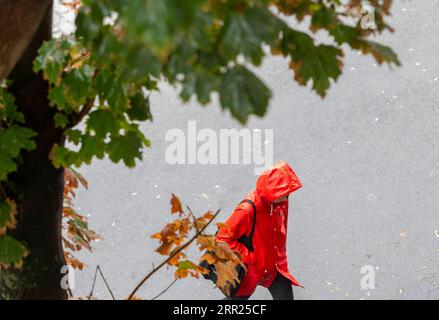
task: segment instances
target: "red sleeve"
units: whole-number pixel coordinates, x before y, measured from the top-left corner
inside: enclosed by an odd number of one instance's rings
[[[226,221],[224,227],[220,229],[215,239],[219,242],[224,242],[228,244],[232,250],[237,251],[242,257],[244,263],[249,262],[253,257],[253,253],[243,244],[238,241],[238,240],[242,235],[250,233],[252,222],[253,207],[249,204],[244,202],[237,206],[237,207],[231,215]]]

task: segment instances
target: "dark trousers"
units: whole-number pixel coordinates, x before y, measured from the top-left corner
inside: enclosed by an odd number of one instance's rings
[[[279,273],[278,273],[275,279],[271,285],[268,289],[274,301],[275,300],[294,300],[293,291],[291,281]],[[236,296],[234,297],[226,297],[222,300],[248,300],[251,296]]]

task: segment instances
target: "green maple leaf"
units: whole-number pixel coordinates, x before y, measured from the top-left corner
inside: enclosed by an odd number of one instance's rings
[[[68,57],[68,49],[72,47],[73,43],[66,38],[62,38],[59,42],[52,41],[48,41],[44,43],[38,51],[39,54],[36,59],[35,58],[33,67],[35,72],[44,71],[45,76],[49,81],[50,83],[54,84],[58,81],[63,70],[64,64]]]
[[[2,180],[6,179],[7,174],[16,170],[17,168],[16,164],[11,157],[4,154],[0,153],[0,180]]]
[[[124,135],[112,137],[111,141],[107,144],[107,151],[111,160],[114,162],[118,162],[122,160],[129,167],[133,167],[135,164],[135,159],[141,159],[142,155],[141,150],[143,146],[142,144],[142,140],[137,133],[133,132],[129,132]]]
[[[324,97],[331,83],[331,79],[335,81],[341,74],[342,63],[341,59],[343,55],[342,50],[332,45],[316,45],[311,37],[305,33],[289,29],[285,29],[285,34],[281,44],[283,52],[289,55],[291,59],[290,66],[295,72],[295,80],[301,85],[306,85],[310,80],[312,83],[312,87],[320,96]]]
[[[251,8],[240,14],[231,13],[225,21],[221,39],[221,48],[226,59],[233,60],[237,55],[241,53],[252,61],[256,65],[260,64],[264,55],[262,48],[262,43],[270,44],[274,41],[276,36],[279,31],[277,28],[277,19],[272,15],[270,11],[264,8]]]
[[[127,113],[130,119],[139,121],[152,120],[152,115],[150,111],[150,102],[149,97],[146,97],[142,94],[140,93],[135,95],[130,98],[130,107],[127,111]]]
[[[7,267],[13,265],[17,268],[21,266],[23,262],[23,258],[27,255],[27,251],[24,245],[20,243],[20,242],[9,236],[4,235],[0,237],[0,266]]]
[[[4,129],[0,131],[0,180],[5,179],[7,174],[16,170],[16,165],[14,160],[19,154],[22,149],[30,150],[35,148],[35,142],[31,139],[36,135],[33,131],[27,128],[16,125],[13,125],[8,128]]]

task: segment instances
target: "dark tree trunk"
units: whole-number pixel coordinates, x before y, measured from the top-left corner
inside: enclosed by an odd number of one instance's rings
[[[0,81],[7,76],[14,67],[33,38],[35,33],[39,26],[52,0],[0,0]]]
[[[48,85],[41,75],[32,72],[32,63],[42,42],[51,38],[52,32],[52,8],[49,7],[32,41],[15,67],[9,77],[13,82],[10,91],[14,94],[18,108],[25,115],[26,125],[37,133],[36,142],[37,148],[30,152],[22,152],[23,162],[19,164],[19,168],[10,178],[13,193],[18,204],[18,219],[17,229],[11,234],[17,239],[25,242],[31,254],[25,260],[23,268],[15,274],[18,285],[8,296],[12,298],[33,299],[65,299],[67,295],[66,291],[61,288],[61,279],[64,275],[60,273],[61,267],[65,264],[61,236],[61,226],[63,198],[63,170],[54,168],[49,157],[50,151],[54,144],[63,145],[63,131],[55,127],[54,118],[55,109],[49,106],[47,97]]]

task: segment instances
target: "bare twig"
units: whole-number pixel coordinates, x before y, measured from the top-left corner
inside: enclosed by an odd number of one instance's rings
[[[162,295],[167,291],[177,282],[178,278],[175,278],[171,283],[170,285],[169,285],[163,290],[158,294],[151,299],[151,300],[155,300],[156,299]]]
[[[113,300],[116,300],[114,295],[105,278],[101,270],[99,264],[96,268],[95,273],[91,290],[89,295],[88,297],[90,300],[93,295],[93,293],[96,281],[97,275],[98,270],[107,288],[111,295]]]
[[[199,229],[196,223],[196,218],[191,209],[189,206],[186,206],[186,207],[189,212],[189,217],[191,217],[194,223],[194,225],[196,229],[197,233],[199,230]]]
[[[93,294],[94,289],[97,276],[97,272],[99,267],[98,265],[95,270],[95,272],[93,280],[92,287],[90,293],[88,297],[88,299],[92,299],[90,298],[94,295]]]
[[[221,210],[217,210],[213,217],[207,222],[205,226],[196,232],[196,234],[188,241],[184,244],[180,246],[177,250],[165,260],[161,263],[144,277],[135,287],[131,293],[128,298],[128,301],[132,299],[136,293],[150,277],[165,265],[175,256],[180,253],[180,252],[191,244],[198,236],[202,234],[202,233],[210,224],[217,216]]]

